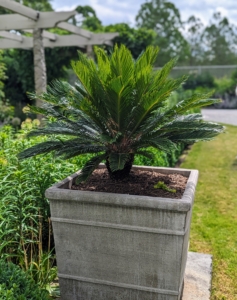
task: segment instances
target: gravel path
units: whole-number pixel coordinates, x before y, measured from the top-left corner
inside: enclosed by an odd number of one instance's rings
[[[202,109],[202,113],[205,120],[223,123],[225,124],[236,125],[237,127],[237,109]]]

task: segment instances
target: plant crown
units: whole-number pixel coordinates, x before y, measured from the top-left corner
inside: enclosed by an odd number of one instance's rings
[[[42,107],[31,107],[31,111],[45,116],[45,125],[30,132],[28,136],[48,135],[50,139],[25,150],[18,155],[21,160],[29,157],[53,151],[58,155],[66,159],[85,153],[92,153],[93,157],[87,161],[78,177],[78,183],[87,180],[92,173],[102,161],[106,160],[106,165],[111,177],[117,179],[128,176],[134,160],[134,155],[138,154],[150,158],[152,154],[147,147],[153,147],[165,152],[169,152],[176,148],[176,144],[183,143],[190,144],[202,140],[210,140],[224,130],[222,125],[203,121],[201,114],[186,114],[191,109],[206,106],[220,101],[216,99],[210,99],[210,93],[194,95],[177,103],[172,106],[168,105],[170,94],[181,86],[187,78],[186,76],[173,80],[169,75],[177,60],[172,58],[163,68],[157,71],[152,70],[157,57],[158,47],[149,46],[135,61],[128,49],[123,45],[119,46],[115,46],[112,54],[107,54],[105,50],[95,46],[96,62],[79,52],[79,60],[71,64],[78,78],[78,82],[73,86],[66,82],[54,81],[41,96],[31,95],[33,99],[40,98],[44,103]]]

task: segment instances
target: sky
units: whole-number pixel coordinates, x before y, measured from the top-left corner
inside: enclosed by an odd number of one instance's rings
[[[146,2],[146,0],[51,0],[51,3],[54,9],[58,11],[69,10],[73,10],[76,6],[81,5],[87,5],[91,6],[95,10],[98,17],[102,22],[103,25],[107,25],[117,23],[125,22],[133,26],[135,25],[135,18],[142,4]],[[200,18],[204,24],[204,25],[208,25],[211,18],[214,12],[221,12],[221,16],[226,16],[231,23],[237,24],[237,0],[170,0],[179,10],[181,14],[182,21],[186,21],[191,15],[195,15],[195,16]]]

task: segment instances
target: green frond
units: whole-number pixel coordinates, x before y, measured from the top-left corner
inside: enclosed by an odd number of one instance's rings
[[[165,137],[154,137],[150,138],[149,140],[149,138],[142,140],[134,145],[133,145],[134,147],[139,149],[140,148],[150,147],[151,146],[155,148],[169,153],[170,152],[177,149],[176,145],[169,139]]]
[[[153,67],[153,66],[155,62],[159,51],[159,47],[148,46],[145,51],[142,52],[139,56],[135,62],[135,72],[138,73],[145,67],[149,66]]]
[[[130,129],[131,135],[138,130],[142,130],[150,126],[150,121],[154,122],[154,112],[165,104],[165,102],[173,91],[177,89],[183,82],[183,78],[174,80],[172,79],[167,80],[165,84],[157,89],[157,88],[147,92],[143,95],[142,100],[134,108],[130,117],[133,121],[132,126],[134,127]]]
[[[199,94],[195,94],[188,98],[179,102],[169,110],[171,111],[172,109],[175,113],[179,114],[183,114],[184,113],[195,105],[196,108],[199,103],[199,102],[203,100],[205,101],[208,99],[209,102],[209,97],[212,95],[212,92],[208,92],[210,93]],[[213,101],[220,101],[216,99],[214,100],[211,100],[209,104],[213,103]]]
[[[111,77],[114,78],[120,77],[121,78],[122,84],[126,84],[134,75],[134,63],[132,55],[130,51],[123,45],[122,44],[119,48],[116,44],[114,50],[111,56],[110,61],[111,73]]]
[[[177,116],[173,119],[166,119],[166,122],[162,123],[161,121],[159,124],[160,126],[156,129],[145,134],[141,138],[141,142],[148,140],[146,139],[152,140],[158,138],[162,138],[169,139],[175,142],[174,136],[182,135],[183,139],[186,132],[189,137],[191,132],[200,130],[201,131],[213,131],[214,136],[218,134],[223,131],[223,126],[217,123],[207,122],[203,121],[201,114],[190,114],[192,115]],[[163,118],[161,115],[161,119]],[[194,140],[198,140],[198,138]]]
[[[78,50],[79,60],[75,62],[74,60],[72,63],[72,67],[79,80],[83,86],[89,97],[92,97],[92,92],[91,77],[90,79],[91,75],[92,74],[96,71],[96,67],[93,68],[91,63],[89,63],[89,61],[84,54],[79,51]]]
[[[110,153],[108,158],[111,171],[113,172],[118,170],[122,170],[124,167],[127,160],[129,156],[129,153]]]
[[[205,128],[210,130],[213,129],[218,129],[220,130],[224,127],[221,125],[216,123],[208,122],[203,121],[202,117],[200,117],[199,113],[197,116],[194,114],[190,114],[192,115],[181,116],[166,125],[160,129],[160,131],[167,132],[172,131],[170,132],[178,131],[176,132],[188,131],[192,130],[205,129]]]
[[[208,129],[209,128],[201,129],[200,128],[196,130],[192,130],[191,132],[184,132],[171,134],[169,135],[169,139],[175,142],[181,142],[189,144],[191,144],[198,141],[207,141],[212,139],[220,133],[223,132],[223,129],[215,128],[217,129],[212,128]]]
[[[79,138],[80,139],[72,139],[64,142],[61,148],[56,150],[55,154],[61,156],[65,159],[66,159],[77,156],[81,154],[92,153],[97,153],[104,152],[106,151],[106,147],[104,146],[93,144],[91,144]]]
[[[27,149],[18,154],[18,158],[21,160],[24,159],[41,154],[43,154],[48,153],[61,148],[63,144],[63,142],[61,141],[46,141],[33,146],[33,147]]]
[[[170,73],[173,68],[177,63],[178,58],[177,57],[172,59],[168,62],[159,70],[157,72],[154,76],[154,82],[159,83],[159,85],[162,85],[165,80],[167,79],[170,74]],[[184,80],[188,78],[185,75]]]
[[[104,159],[106,159],[107,155],[106,153],[99,155],[94,157],[89,160],[81,170],[80,174],[79,175],[76,180],[77,185],[78,184],[82,182],[86,181],[93,172]]]
[[[154,159],[154,155],[151,151],[140,149],[139,149],[135,151],[135,154],[141,155],[149,159]]]

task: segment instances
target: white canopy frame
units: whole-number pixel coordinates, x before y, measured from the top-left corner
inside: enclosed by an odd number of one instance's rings
[[[113,46],[112,39],[119,35],[116,33],[98,33],[96,34],[73,25],[67,22],[66,21],[78,13],[75,11],[51,12],[39,12],[12,0],[0,0],[0,6],[17,13],[15,14],[10,14],[0,15],[0,49],[29,49],[33,48],[34,60],[34,68],[35,90],[38,95],[45,91],[46,91],[47,81],[44,48],[49,47],[54,48],[54,47],[77,46],[81,48],[86,48],[90,53],[91,51],[92,45],[100,45],[104,44]],[[69,35],[59,35],[46,31],[45,29],[55,27],[60,28],[73,33]],[[21,30],[32,33],[34,37],[28,37],[11,32],[14,30]],[[36,104],[37,106],[41,105],[39,99]]]

